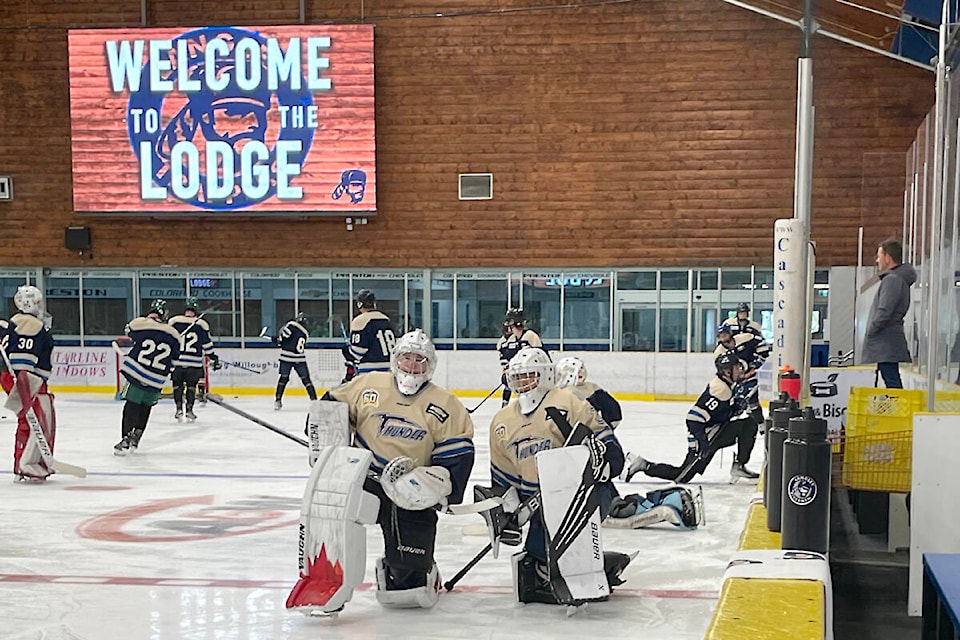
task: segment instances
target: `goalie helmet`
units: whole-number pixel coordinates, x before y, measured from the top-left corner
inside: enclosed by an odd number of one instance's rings
[[[522,414],[529,415],[537,408],[549,390],[555,387],[555,368],[548,356],[542,349],[533,347],[524,347],[509,362],[507,372],[507,380],[510,390],[517,395],[519,406]]]
[[[38,288],[32,285],[20,285],[14,297],[15,306],[22,312],[39,318],[44,315],[44,302],[42,293]]]
[[[715,363],[717,375],[730,381],[731,383],[736,382],[742,377],[743,371],[743,365],[733,350],[727,350],[716,358]]]
[[[365,308],[369,308],[371,309],[376,308],[376,298],[374,293],[368,289],[361,289],[357,295],[357,307],[361,309]]]
[[[401,336],[396,342],[392,352],[390,366],[400,392],[408,396],[416,394],[422,387],[430,381],[436,367],[436,352],[433,344],[421,329],[416,329]]]
[[[563,388],[573,386],[579,386],[586,382],[587,376],[587,372],[584,362],[578,357],[573,356],[561,359],[556,365],[556,387]]]
[[[523,310],[519,308],[511,308],[506,312],[503,324],[505,330],[515,326],[518,327],[523,328],[525,324],[525,318]]]
[[[166,300],[162,299],[153,300],[147,313],[147,315],[152,314],[157,314],[162,321],[166,316],[166,308],[167,304]]]

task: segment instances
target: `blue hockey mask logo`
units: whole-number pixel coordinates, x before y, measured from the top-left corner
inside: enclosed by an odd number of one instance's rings
[[[182,64],[187,66],[186,77],[200,88],[172,95],[186,100],[175,113],[171,93],[152,93],[147,82],[131,93],[127,110],[128,137],[141,165],[150,167],[150,175],[142,175],[141,180],[150,180],[180,201],[201,209],[227,211],[242,209],[277,196],[278,143],[284,142],[284,152],[279,160],[284,166],[294,166],[297,175],[310,151],[314,129],[307,127],[284,127],[269,123],[268,116],[272,108],[313,106],[313,96],[302,79],[297,90],[282,82],[276,89],[269,89],[264,59],[268,41],[258,33],[232,27],[209,27],[188,32],[174,39],[165,59],[170,62],[169,68],[158,71],[163,80],[173,80]],[[258,42],[261,60],[254,62],[248,57],[240,69],[236,48],[242,40]],[[210,77],[227,81],[215,90],[209,87]],[[205,48],[215,39],[219,47],[212,56]],[[147,61],[142,70],[143,78],[155,72]],[[187,52],[187,59],[178,59],[177,52]],[[215,66],[213,74],[206,68],[212,61]],[[260,78],[259,82],[251,87],[250,78]],[[154,114],[155,121],[151,127],[150,114]]]

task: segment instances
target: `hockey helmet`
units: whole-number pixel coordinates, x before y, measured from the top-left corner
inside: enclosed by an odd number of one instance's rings
[[[19,286],[14,298],[14,305],[22,312],[39,318],[44,315],[44,302],[42,293],[36,286],[30,285]]]
[[[307,319],[307,315],[302,311],[301,311],[296,314],[294,321],[300,324],[301,324],[305,323]]]
[[[503,323],[504,328],[520,327],[523,328],[525,324],[525,318],[523,310],[520,308],[509,308],[506,313]]]
[[[525,415],[529,415],[538,407],[549,390],[555,387],[555,367],[544,350],[534,347],[524,347],[509,362],[507,370],[507,380],[508,386],[513,393],[517,394],[520,411]]]
[[[737,306],[737,313],[750,313],[751,309],[749,304],[746,302],[740,302]]]
[[[736,382],[742,377],[743,369],[743,365],[734,350],[728,350],[718,356],[715,360],[716,371],[718,376],[727,378],[730,382]]]
[[[166,300],[162,299],[156,299],[151,302],[147,315],[153,314],[157,314],[162,321],[166,316],[166,310],[167,304]]]
[[[586,380],[587,376],[587,372],[584,362],[578,357],[572,356],[561,359],[556,365],[556,374],[555,379],[557,388],[562,388],[582,385]]]
[[[199,305],[198,302],[198,298],[194,297],[189,297],[185,299],[184,308],[185,311],[193,311],[195,314],[198,310]]]
[[[723,323],[718,326],[716,334],[718,343],[724,345],[728,345],[733,338],[733,331],[730,325]]]
[[[430,381],[435,370],[437,359],[434,345],[422,330],[418,328],[403,335],[397,340],[391,353],[391,370],[395,378],[399,391],[404,395],[410,396],[416,394],[424,385]]]
[[[371,309],[376,308],[376,296],[370,289],[361,289],[357,295],[357,307],[362,309],[367,308]]]

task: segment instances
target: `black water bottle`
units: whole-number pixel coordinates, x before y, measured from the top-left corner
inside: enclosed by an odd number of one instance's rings
[[[811,551],[826,554],[829,547],[829,523],[831,479],[831,446],[827,438],[827,421],[815,416],[813,409],[808,407],[802,410],[802,416],[789,419],[789,435],[783,446],[782,537],[782,548]]]
[[[785,392],[780,392],[779,397],[770,401],[767,417],[764,420],[764,465],[767,466],[767,470],[764,474],[763,479],[763,503],[766,508],[768,503],[769,469],[768,465],[770,457],[769,435],[773,422],[773,412],[788,405],[790,401],[790,396]]]
[[[773,417],[772,424],[769,434],[769,456],[767,460],[766,478],[765,483],[767,487],[767,527],[769,531],[776,532],[781,531],[782,477],[783,446],[788,436],[788,420],[801,415],[798,403],[790,397],[787,406],[771,412]]]

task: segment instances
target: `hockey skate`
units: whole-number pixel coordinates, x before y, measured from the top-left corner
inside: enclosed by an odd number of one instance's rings
[[[129,453],[135,453],[138,448],[139,442],[143,434],[143,430],[135,429],[131,433],[128,437],[129,449]]]
[[[274,405],[274,410],[279,412],[282,408],[282,402],[280,399],[276,399]]]
[[[625,482],[629,482],[633,476],[640,472],[646,471],[650,466],[650,462],[638,455],[630,453],[626,455],[623,471],[621,473],[621,480]]]
[[[18,474],[14,476],[14,483],[37,484],[42,484],[46,482],[47,476],[42,477],[24,474]]]
[[[125,436],[121,441],[114,445],[114,455],[119,456],[126,456],[130,452],[131,446],[129,438]]]
[[[197,417],[193,411],[192,409],[188,409],[185,414],[186,416],[187,421],[192,423],[196,421]]]
[[[759,474],[746,468],[743,463],[740,463],[735,460],[732,465],[730,475],[730,484],[736,484],[740,479],[751,480],[756,480],[759,478]]]
[[[182,422],[184,414],[182,408],[178,407],[174,416],[177,421],[178,422]]]

